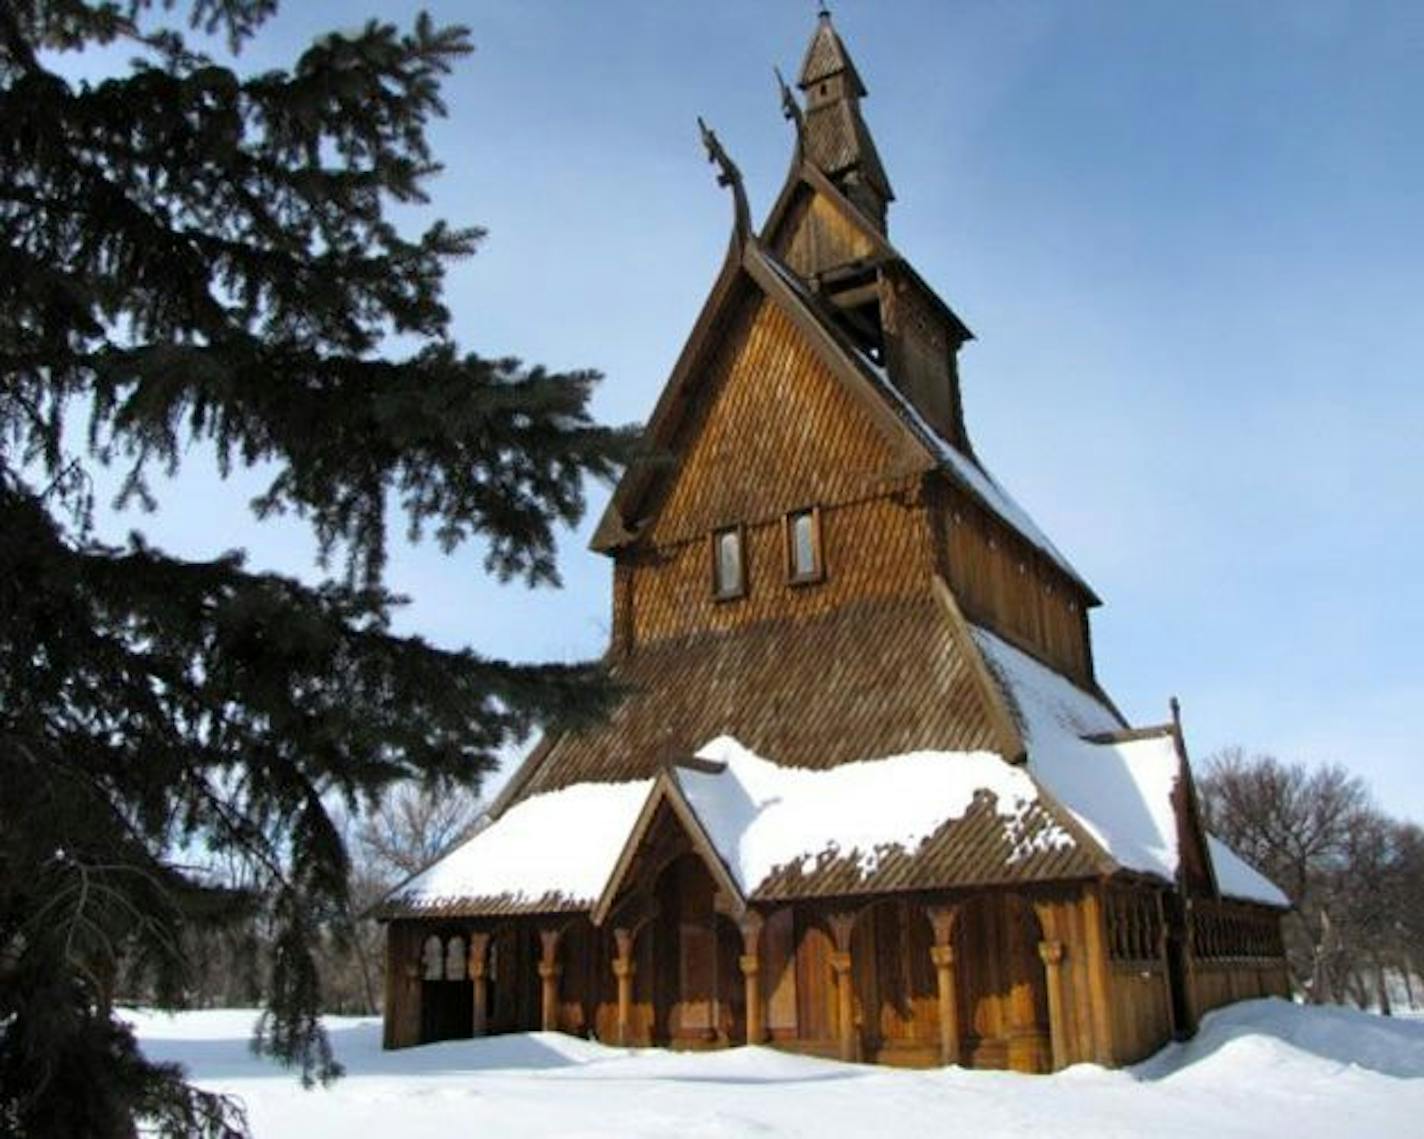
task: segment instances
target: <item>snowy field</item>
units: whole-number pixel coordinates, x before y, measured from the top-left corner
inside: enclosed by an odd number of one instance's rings
[[[349,1075],[328,1090],[304,1091],[292,1076],[247,1051],[253,1013],[232,1011],[132,1015],[145,1050],[152,1058],[182,1062],[201,1084],[242,1098],[257,1139],[454,1139],[460,1135],[614,1138],[647,1137],[806,1136],[820,1138],[944,1134],[1075,1139],[1139,1136],[1227,1139],[1237,1136],[1424,1137],[1424,1020],[1387,1019],[1343,1009],[1303,1009],[1277,1001],[1256,1001],[1211,1014],[1193,1042],[1171,1047],[1135,1069],[1113,1072],[1084,1064],[1049,1078],[954,1070],[907,1072],[841,1064],[746,1048],[700,1055],[611,1048],[550,1033],[454,1042],[383,1054],[377,1019],[333,1019],[328,1023],[335,1048]]]

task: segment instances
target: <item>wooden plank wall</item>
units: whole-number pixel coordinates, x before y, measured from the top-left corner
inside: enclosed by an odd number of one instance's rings
[[[1058,975],[1063,1018],[1059,1030],[1062,1062],[1130,1063],[1145,1057],[1171,1037],[1172,1013],[1165,962],[1142,954],[1139,943],[1153,932],[1123,940],[1121,894],[1089,883],[1021,894],[989,890],[962,900],[955,942],[962,1064],[1047,1071],[1052,1060],[1047,1006],[1048,978],[1038,944],[1057,941],[1063,949]],[[890,898],[861,910],[851,936],[855,1031],[862,1060],[916,1066],[938,1064],[939,1030],[936,980],[930,958],[932,935],[924,898]],[[706,959],[680,960],[680,918],[646,923],[636,941],[630,1043],[699,1047],[741,1043],[746,1033],[743,981],[736,961],[742,948],[735,924],[718,914]],[[762,988],[769,1037],[775,1045],[803,1053],[837,1056],[840,1025],[826,903],[797,903],[768,913],[761,938]],[[578,918],[566,926],[560,950],[558,1029],[611,1042],[617,1039],[617,995],[612,973],[613,933]],[[515,918],[493,926],[491,1031],[525,1031],[539,1028],[538,919]],[[1193,998],[1198,1012],[1241,998],[1287,993],[1282,960],[1224,958],[1195,962]],[[388,1048],[420,1042],[419,980],[414,988],[393,986],[386,1031]],[[388,941],[393,979],[411,974],[400,964],[418,959],[422,922],[392,922]],[[688,969],[701,970],[689,989],[698,1008],[707,1003],[712,1016],[699,1017],[679,992]]]
[[[1268,997],[1290,998],[1291,992],[1288,967],[1281,961],[1243,959],[1235,961],[1194,962],[1192,977],[1192,990],[1193,1007],[1197,1015],[1236,1001]]]
[[[930,1067],[940,1063],[937,985],[930,953],[933,942],[932,929],[921,904],[904,899],[890,899],[873,905],[858,918],[852,941],[852,958],[861,1041],[861,1057],[867,1061],[904,1066]]]
[[[1246,902],[1193,898],[1190,916],[1190,979],[1192,1006],[1195,1016],[1236,1001],[1264,997],[1289,998],[1291,991],[1290,972],[1285,958],[1280,911]]]
[[[1042,892],[1034,897],[1034,907],[1045,937],[1060,941],[1064,948],[1063,963],[1059,966],[1064,1015],[1063,1036],[1066,1064],[1086,1062],[1110,1063],[1112,1058],[1112,1025],[1107,1008],[1112,996],[1107,967],[1105,937],[1096,886],[1082,886]]]
[[[888,270],[881,280],[881,309],[887,371],[922,416],[950,443],[963,451],[967,447],[959,389],[956,359],[957,350],[942,314],[920,288],[901,275]]]
[[[1153,1053],[1170,1040],[1174,1029],[1171,986],[1167,965],[1163,912],[1157,888],[1110,886],[1103,891],[1107,951],[1110,963],[1113,1061],[1122,1064],[1133,1063]]]
[[[874,254],[875,247],[862,231],[848,222],[842,213],[817,193],[813,193],[797,207],[783,233],[789,234],[778,242],[778,251],[789,266],[803,278],[809,278],[827,269],[834,268]]]
[[[1154,1053],[1172,1038],[1171,996],[1168,977],[1162,961],[1113,962],[1111,1000],[1114,1048],[1113,1061],[1118,1064],[1134,1063]]]
[[[934,507],[938,534],[942,544],[941,569],[966,615],[1083,683],[1093,683],[1082,593],[1045,557],[994,516],[983,510],[957,489],[946,485],[936,491]]]

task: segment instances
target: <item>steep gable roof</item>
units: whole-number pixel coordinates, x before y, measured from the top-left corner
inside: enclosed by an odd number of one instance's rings
[[[891,475],[938,469],[1041,552],[1082,589],[1091,603],[1098,603],[1097,595],[1034,521],[973,458],[962,453],[931,428],[889,378],[850,341],[824,303],[807,289],[797,275],[753,238],[742,244],[740,257],[730,256],[655,408],[646,430],[648,445],[656,457],[633,464],[616,487],[589,546],[604,553],[634,540],[641,529],[642,511],[656,485],[676,473],[678,456],[665,454],[689,409],[696,384],[706,380],[705,362],[715,346],[714,330],[724,329],[732,305],[756,289],[788,315],[841,383],[883,430],[899,456]]]
[[[645,435],[652,457],[632,465],[619,482],[589,545],[595,550],[608,551],[634,540],[644,519],[643,510],[657,484],[675,473],[679,455],[667,454],[685,417],[689,413],[697,387],[707,379],[706,364],[716,347],[716,335],[725,329],[736,305],[759,293],[785,313],[835,378],[882,431],[896,455],[890,475],[932,469],[937,461],[926,440],[898,413],[873,376],[856,361],[857,354],[830,320],[813,310],[792,275],[752,238],[733,248],[648,423]]]

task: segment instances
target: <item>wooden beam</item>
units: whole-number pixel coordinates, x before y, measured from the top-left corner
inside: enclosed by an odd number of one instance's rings
[[[1068,1065],[1068,1051],[1063,994],[1062,967],[1066,955],[1062,941],[1046,939],[1039,942],[1038,950],[1045,967],[1051,1048],[1051,1071],[1057,1071]]]
[[[760,939],[764,921],[761,914],[753,910],[748,910],[739,924],[743,940],[743,953],[738,961],[744,978],[745,994],[746,1041],[749,1045],[762,1043],[765,1039],[764,1001],[760,981]]]
[[[468,973],[472,986],[472,1035],[478,1037],[488,1035],[488,996],[487,975],[488,951],[491,935],[484,931],[472,931],[469,938],[468,963]]]
[[[1018,764],[1026,761],[1027,748],[1018,724],[996,679],[991,673],[951,588],[942,576],[936,573],[931,580],[932,592],[947,614],[951,631],[979,691],[998,739],[998,753],[1009,762]]]
[[[621,1047],[630,1044],[631,1024],[632,993],[636,966],[633,959],[634,931],[626,928],[617,928],[613,931],[617,952],[612,964],[617,986],[617,1011],[616,1034],[617,1042]]]
[[[1110,1000],[1111,976],[1106,942],[1105,919],[1100,887],[1090,886],[1084,889],[1082,901],[1087,956],[1089,1000],[1093,1028],[1094,1060],[1106,1067],[1114,1064],[1115,1045],[1113,1038]]]
[[[854,1016],[853,965],[850,949],[853,930],[859,911],[829,913],[826,918],[836,949],[829,956],[836,983],[838,1019],[838,1051],[840,1059],[850,1062],[858,1059],[857,1035]]]
[[[418,926],[403,922],[390,922],[386,926],[385,1010],[383,1020],[383,1047],[389,1051],[420,1043],[421,1008],[421,978],[419,960],[421,941]]]
[[[558,1031],[559,1011],[559,980],[562,970],[558,955],[563,929],[546,929],[539,930],[542,952],[538,967],[538,973],[541,979],[541,1026],[544,1032]]]

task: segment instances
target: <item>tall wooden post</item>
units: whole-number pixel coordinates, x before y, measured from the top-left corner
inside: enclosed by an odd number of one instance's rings
[[[630,1044],[633,985],[635,974],[635,963],[632,956],[634,939],[632,930],[616,927],[613,931],[617,953],[612,965],[617,985],[617,1009],[616,1040],[621,1047]]]
[[[1180,1028],[1186,1034],[1194,1033],[1203,1014],[1198,1002],[1197,963],[1197,944],[1194,932],[1196,918],[1192,899],[1188,896],[1182,904],[1183,922],[1182,930],[1185,983],[1184,1005],[1187,1023]]]
[[[1056,1071],[1068,1065],[1068,1050],[1065,1032],[1062,969],[1065,953],[1063,942],[1056,940],[1039,941],[1038,950],[1045,967],[1051,1050],[1051,1070]]]
[[[490,936],[489,932],[475,931],[470,934],[468,957],[468,975],[472,985],[472,1035],[478,1037],[488,1035],[488,998],[487,975],[488,951]]]
[[[854,1061],[858,1058],[857,1037],[854,1015],[853,967],[851,951],[851,938],[856,917],[856,913],[836,913],[828,915],[827,920],[836,948],[830,955],[830,963],[835,976],[837,1000],[839,1055],[842,1060]]]
[[[936,971],[941,1063],[947,1066],[960,1063],[960,1043],[957,983],[955,973],[955,955],[952,941],[955,923],[959,912],[959,906],[938,906],[928,908],[927,915],[932,925],[934,940],[930,953]]]
[[[1093,1040],[1093,1060],[1099,1064],[1110,1066],[1114,1063],[1115,1057],[1111,1012],[1111,978],[1105,926],[1105,917],[1099,888],[1094,886],[1085,887],[1082,899],[1082,913],[1084,925],[1088,988]]]
[[[559,1006],[559,980],[562,968],[558,960],[558,951],[562,930],[539,930],[542,954],[538,967],[538,972],[541,979],[541,1026],[544,1031],[557,1031]]]
[[[744,951],[738,962],[744,977],[745,991],[746,1043],[759,1044],[765,1040],[764,1015],[764,1002],[761,989],[759,945],[764,919],[757,911],[748,910],[740,924]]]
[[[392,922],[387,927],[383,1048],[396,1049],[419,1044],[422,1019],[421,1000],[420,935],[406,923]]]

